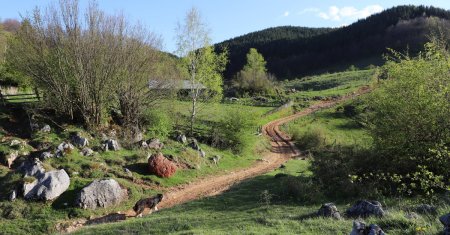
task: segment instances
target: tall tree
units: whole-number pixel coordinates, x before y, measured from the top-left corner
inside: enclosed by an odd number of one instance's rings
[[[263,57],[255,48],[251,48],[247,55],[247,63],[242,70],[238,73],[234,82],[234,87],[243,92],[248,92],[252,94],[268,94],[272,92],[273,88],[273,76],[268,73],[266,67],[266,62]]]
[[[215,52],[210,43],[209,30],[202,18],[199,12],[196,8],[192,8],[186,15],[183,23],[178,23],[177,30],[177,53],[182,59],[182,65],[189,75],[189,86],[191,103],[190,118],[190,131],[192,136],[194,129],[194,124],[198,109],[199,103],[206,101],[214,101],[219,100],[222,96],[222,87],[223,81],[221,73],[224,71],[227,60],[227,52],[225,51],[219,54]]]

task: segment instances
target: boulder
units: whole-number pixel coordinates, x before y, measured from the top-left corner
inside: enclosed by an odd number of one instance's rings
[[[10,193],[9,197],[9,201],[14,201],[16,199],[17,195],[17,191],[15,190],[14,190]]]
[[[380,217],[384,216],[385,212],[382,208],[382,204],[377,201],[359,200],[350,208],[346,210],[346,215],[352,217],[361,217],[376,216]]]
[[[446,235],[450,235],[450,213],[443,215],[439,218],[440,222],[444,225],[444,229],[443,234]]]
[[[23,187],[24,197],[26,199],[31,199],[44,200],[46,201],[55,199],[58,197],[68,189],[70,184],[70,179],[68,175],[63,168],[62,170],[56,170],[45,173],[39,176],[32,182],[28,182],[24,183]]]
[[[59,145],[58,146],[56,151],[55,154],[56,157],[63,157],[66,153],[70,153],[74,148],[74,146],[70,143],[64,141]]]
[[[148,148],[158,150],[162,149],[164,146],[164,144],[158,139],[152,139],[147,142],[148,144]]]
[[[91,149],[87,147],[85,147],[81,150],[81,154],[84,156],[90,156],[94,155],[94,151]]]
[[[109,139],[105,141],[102,147],[103,147],[104,151],[116,151],[120,150],[120,147],[117,141],[113,139]]]
[[[351,232],[350,235],[385,235],[384,231],[377,225],[375,224],[371,224],[368,226],[367,227],[364,221],[355,221],[357,220],[353,221],[353,227]]]
[[[45,170],[41,162],[38,158],[33,159],[35,160],[28,160],[22,163],[18,170],[19,171],[23,173],[25,177],[35,177],[35,178],[39,177],[45,173]]]
[[[76,134],[71,137],[71,141],[74,146],[78,147],[82,148],[80,147],[85,147],[89,145],[89,141],[88,139],[83,137],[78,134],[80,133],[78,133]]]
[[[124,168],[124,172],[128,175],[126,176],[132,177],[133,175],[131,171],[127,168]]]
[[[6,160],[8,168],[12,168],[11,167],[14,162],[19,156],[19,155],[18,151],[13,151],[11,152],[6,156]]]
[[[317,215],[323,217],[330,217],[336,219],[340,219],[341,217],[339,212],[337,208],[334,203],[326,203],[324,204],[323,204],[319,210],[318,209]]]
[[[39,130],[42,132],[47,132],[45,133],[51,132],[51,127],[47,124],[46,124]]]
[[[158,154],[153,154],[148,160],[148,165],[150,173],[157,175],[157,176],[166,178],[171,176],[175,173],[177,169],[175,164],[171,161],[164,157],[162,153],[156,153]]]
[[[79,207],[85,209],[95,209],[99,207],[104,208],[116,205],[123,201],[127,199],[128,195],[126,189],[122,189],[118,182],[113,179],[105,179],[101,180],[95,180],[81,190],[78,195],[75,204]]]
[[[198,144],[198,141],[197,140],[193,138],[190,143],[189,145],[192,149],[196,150],[200,150],[200,148]]]
[[[422,204],[418,205],[415,209],[416,212],[422,214],[437,214],[437,210],[436,207],[433,206],[428,204]]]
[[[44,159],[53,158],[54,156],[54,155],[47,151],[43,152],[42,152],[40,156],[40,159]]]
[[[185,135],[183,134],[179,134],[176,138],[177,141],[181,143],[185,144],[187,143],[187,139]]]

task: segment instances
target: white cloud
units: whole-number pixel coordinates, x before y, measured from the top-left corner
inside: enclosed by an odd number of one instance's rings
[[[290,14],[290,12],[289,11],[285,11],[283,15],[284,17],[288,17]]]
[[[326,20],[340,21],[344,19],[358,19],[365,18],[373,14],[381,12],[383,9],[383,7],[379,5],[370,5],[360,10],[356,9],[355,7],[349,6],[340,8],[336,6],[330,6],[328,12],[320,12],[316,15]]]
[[[320,9],[318,8],[308,8],[304,9],[298,12],[299,15],[301,15],[309,13],[315,13],[320,12]]]

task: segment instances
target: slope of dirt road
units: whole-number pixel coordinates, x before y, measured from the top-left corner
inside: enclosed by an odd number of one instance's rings
[[[235,184],[247,179],[272,171],[293,157],[301,154],[294,144],[289,136],[279,130],[280,126],[295,119],[312,113],[318,110],[331,107],[339,103],[350,99],[365,93],[369,92],[369,88],[365,87],[357,92],[340,98],[340,99],[319,102],[300,112],[280,119],[275,120],[263,126],[263,135],[270,139],[272,150],[266,153],[260,161],[258,161],[250,167],[238,170],[222,175],[201,179],[195,182],[181,186],[175,187],[168,190],[164,195],[164,200],[158,205],[159,209],[163,209],[168,208],[191,201],[205,197],[219,194],[225,191]],[[116,214],[112,214],[101,218],[97,218],[90,221],[79,221],[71,227],[62,230],[66,232],[71,232],[87,223],[98,221],[113,222]],[[136,214],[131,210],[121,213],[128,217],[132,217]],[[148,209],[143,214],[149,214]],[[111,221],[108,217],[112,217]]]

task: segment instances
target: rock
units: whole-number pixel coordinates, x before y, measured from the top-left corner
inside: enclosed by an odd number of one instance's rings
[[[176,138],[177,141],[181,143],[185,144],[187,143],[187,139],[185,135],[183,134],[179,134]]]
[[[42,132],[47,132],[45,133],[51,132],[51,127],[47,124],[46,124],[39,130]]]
[[[25,177],[35,177],[35,178],[39,177],[45,173],[45,170],[41,162],[38,158],[33,159],[35,160],[28,160],[22,163],[22,165],[17,170],[23,173]]]
[[[417,213],[413,212],[408,212],[405,214],[405,218],[406,218],[410,220],[416,220],[420,218],[420,217]]]
[[[31,126],[32,131],[35,131],[39,129],[39,124],[37,123],[30,123],[30,128]]]
[[[357,220],[353,221],[353,227],[351,232],[350,235],[385,235],[385,234],[379,226],[375,224],[372,224],[368,226],[367,227],[364,221],[355,221]]]
[[[197,140],[193,138],[190,143],[189,145],[192,149],[196,150],[200,150],[200,148],[198,144],[198,141]]]
[[[443,215],[440,217],[439,218],[440,222],[444,225],[444,230],[443,234],[446,235],[450,235],[450,213]]]
[[[78,134],[80,133],[77,133],[71,137],[71,141],[73,144],[74,145],[78,147],[85,147],[89,145],[89,141],[88,139],[83,137]]]
[[[199,153],[202,158],[205,158],[206,157],[206,153],[201,149],[200,148]]]
[[[148,145],[146,141],[140,141],[140,142],[139,146],[144,149],[147,149],[148,147]]]
[[[416,212],[422,214],[437,214],[437,210],[436,207],[433,206],[428,204],[422,204],[418,205],[415,209]]]
[[[162,153],[152,154],[151,156],[148,160],[148,165],[150,173],[157,175],[157,176],[166,178],[171,176],[175,173],[177,169],[175,164],[166,158],[164,157]]]
[[[106,151],[110,150],[111,151],[116,151],[120,150],[120,147],[117,141],[113,139],[109,139],[105,141],[103,145],[104,150]]]
[[[10,193],[9,197],[9,201],[14,201],[16,199],[17,195],[17,191],[15,190],[14,190]]]
[[[164,144],[158,139],[153,139],[148,141],[148,148],[158,150],[162,149],[164,146]]]
[[[217,155],[215,156],[211,159],[215,165],[219,165],[218,164],[221,158],[221,157]]]
[[[347,209],[346,214],[347,216],[354,217],[359,217],[376,216],[380,217],[384,216],[384,210],[382,209],[382,205],[378,201],[358,200],[351,208]]]
[[[55,156],[49,152],[45,151],[47,152],[42,152],[40,156],[40,159],[45,159],[52,158]]]
[[[116,205],[127,199],[127,189],[122,189],[118,182],[113,179],[104,179],[102,180],[95,180],[81,190],[78,195],[75,204],[79,207],[85,209],[95,209],[99,207],[105,208]]]
[[[15,139],[13,139],[10,144],[11,147],[18,146],[19,146],[23,143],[19,140]]]
[[[66,153],[70,153],[74,148],[74,146],[70,143],[64,141],[59,145],[58,146],[56,151],[55,154],[56,157],[63,157]]]
[[[12,168],[11,167],[14,162],[19,156],[19,155],[18,151],[13,151],[9,153],[6,157],[7,164],[8,168]]]
[[[326,203],[321,206],[322,207],[318,210],[317,214],[318,216],[327,217],[331,217],[335,219],[340,219],[341,217],[339,212],[337,208],[334,203]]]
[[[85,147],[81,150],[81,154],[84,156],[92,156],[94,155],[94,151],[91,149],[87,147]]]
[[[124,168],[124,172],[128,175],[126,176],[132,177],[133,175],[131,171],[127,168]]]
[[[70,184],[70,179],[68,175],[63,168],[62,170],[57,170],[51,171],[37,177],[33,182],[29,183],[25,182],[23,186],[24,198],[29,199],[46,200],[46,201],[55,199],[58,197],[68,189]]]

